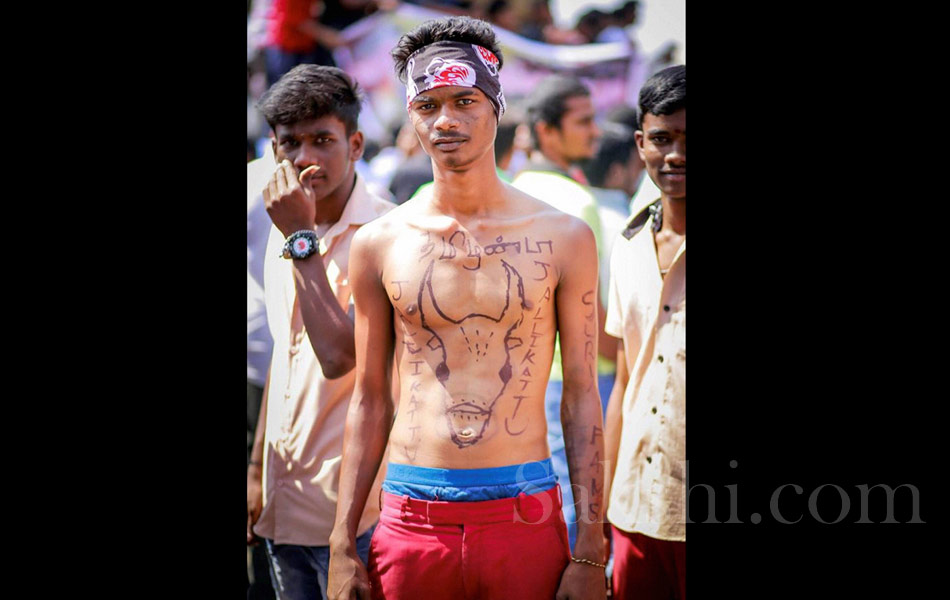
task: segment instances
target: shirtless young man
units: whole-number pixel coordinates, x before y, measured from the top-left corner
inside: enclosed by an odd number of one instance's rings
[[[593,233],[585,223],[503,183],[496,175],[493,146],[496,129],[505,105],[497,75],[503,59],[489,24],[462,16],[424,23],[401,38],[392,53],[400,80],[407,81],[409,117],[435,171],[432,189],[357,231],[351,251],[351,280],[355,302],[356,383],[347,418],[336,522],[331,538],[330,598],[605,598],[602,536],[603,424],[596,380],[597,332],[597,257]],[[560,336],[564,382],[562,416],[571,478],[585,493],[578,494],[579,532],[574,554],[571,558],[546,436],[544,397],[557,332]],[[383,512],[371,545],[368,568],[357,558],[354,543],[358,518],[367,502],[380,502]],[[367,497],[386,449],[389,465],[380,497]],[[391,388],[394,375],[398,394],[395,421]]]

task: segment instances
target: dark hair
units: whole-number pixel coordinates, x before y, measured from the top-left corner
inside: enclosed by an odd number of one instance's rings
[[[627,1],[610,13],[616,18],[622,20],[626,18],[634,17],[639,7],[639,1]]]
[[[596,187],[603,187],[606,176],[611,166],[615,163],[620,163],[625,166],[636,146],[634,131],[626,126],[612,122],[606,122],[602,127],[602,135],[597,153],[582,165],[583,172],[591,184]]]
[[[510,4],[508,0],[492,0],[486,10],[486,15],[490,17],[494,17],[499,13],[505,10],[510,8]]]
[[[669,115],[686,107],[686,65],[678,65],[665,68],[652,76],[644,83],[639,92],[639,110],[638,129],[642,129],[643,116],[647,113],[658,115]]]
[[[608,15],[604,12],[597,9],[591,9],[579,17],[575,29],[579,31],[586,28],[596,30],[596,34],[605,28],[605,19]]]
[[[534,146],[538,148],[538,142],[536,128],[537,123],[544,122],[560,129],[562,119],[567,110],[567,100],[572,97],[583,96],[590,96],[590,91],[582,81],[576,77],[559,74],[553,74],[543,79],[530,94],[526,101],[529,128]]]
[[[499,70],[503,67],[504,60],[501,50],[491,25],[485,21],[465,16],[453,16],[424,22],[409,32],[402,35],[391,52],[396,74],[401,82],[406,83],[408,58],[414,52],[433,43],[441,41],[452,41],[477,44],[491,51],[499,60]]]
[[[276,130],[276,125],[289,125],[305,120],[331,115],[337,117],[345,126],[347,136],[356,133],[363,94],[356,80],[337,67],[309,64],[300,64],[285,74],[263,94],[257,105],[272,129]]]

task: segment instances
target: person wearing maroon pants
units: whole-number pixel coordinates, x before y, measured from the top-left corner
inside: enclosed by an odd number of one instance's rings
[[[612,580],[615,598],[685,600],[686,478],[685,432],[686,214],[686,88],[685,65],[661,70],[644,84],[639,95],[640,126],[635,135],[638,151],[661,196],[633,216],[612,247],[605,332],[621,339],[617,354],[617,377],[608,405],[606,417],[605,456],[614,469],[606,469],[607,516],[612,526],[614,565]]]
[[[506,105],[498,76],[504,57],[489,24],[464,16],[424,22],[401,38],[392,53],[399,78],[407,83],[407,115],[434,168],[433,186],[356,232],[350,254],[350,278],[354,300],[356,381],[347,416],[335,525],[332,532],[328,595],[331,600],[420,598],[605,600],[606,594],[602,535],[603,419],[597,384],[597,258],[594,234],[586,223],[500,180],[496,170],[493,142]],[[564,384],[560,411],[570,479],[577,492],[578,534],[572,557],[559,501],[559,484],[551,467],[544,400],[558,335]],[[355,546],[358,518],[365,505],[380,502],[370,487],[386,454],[388,458],[382,496],[383,518],[371,541],[367,565],[359,558]]]

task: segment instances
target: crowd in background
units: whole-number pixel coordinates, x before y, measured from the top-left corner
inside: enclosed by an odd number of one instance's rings
[[[636,37],[639,2],[635,0],[617,0],[616,5],[585,10],[580,13],[573,28],[557,27],[547,0],[248,0],[247,161],[262,157],[270,131],[254,104],[264,91],[295,64],[308,63],[340,66],[334,58],[333,50],[345,45],[341,31],[378,11],[393,11],[402,3],[434,9],[441,13],[473,16],[490,22],[499,30],[506,30],[529,40],[562,46],[622,42],[629,45],[631,55],[638,52]],[[383,124],[383,134],[375,136],[364,128],[367,139],[364,155],[357,168],[375,191],[399,204],[406,201],[422,185],[432,180],[431,163],[422,151],[404,113],[401,118]],[[628,104],[619,104],[598,113],[598,122],[604,135],[598,155],[582,163],[583,171],[592,187],[626,193],[627,206],[616,203],[616,194],[599,194],[606,199],[605,204],[627,215],[643,170],[635,153],[630,154],[635,117],[635,89]],[[500,172],[509,182],[523,168],[532,151],[519,96],[507,93],[507,99],[513,110],[506,114],[500,126],[496,153]],[[675,44],[670,42],[652,57],[643,78],[673,63]],[[604,180],[612,165],[629,160],[632,164],[625,181]],[[591,84],[592,94],[597,95],[597,84]],[[297,23],[290,34],[288,22]]]

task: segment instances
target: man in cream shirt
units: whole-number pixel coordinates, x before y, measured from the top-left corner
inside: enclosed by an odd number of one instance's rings
[[[614,555],[613,588],[615,598],[685,599],[685,456],[686,190],[686,89],[685,66],[674,66],[657,73],[646,82],[640,91],[640,128],[635,132],[637,147],[649,175],[659,190],[659,198],[635,213],[612,248],[606,333],[622,339],[617,355],[617,379],[610,398],[605,423],[605,456],[615,468],[607,468],[608,518],[611,524]]]
[[[363,137],[356,126],[362,95],[355,81],[338,68],[302,64],[284,75],[262,98],[259,107],[273,130],[275,169],[263,191],[263,200],[273,224],[265,253],[264,284],[267,318],[275,344],[248,472],[248,544],[263,537],[269,555],[275,591],[280,599],[313,599],[326,597],[329,537],[334,521],[346,413],[355,380],[351,288],[348,277],[350,244],[357,229],[395,206],[371,194],[354,169],[363,152]],[[379,507],[370,501],[360,517],[358,547],[365,557]]]

